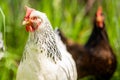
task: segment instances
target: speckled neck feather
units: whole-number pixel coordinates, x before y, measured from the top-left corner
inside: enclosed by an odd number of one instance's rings
[[[39,53],[42,54],[43,54],[52,59],[55,63],[59,60],[61,60],[61,54],[58,48],[57,47],[55,39],[55,35],[50,24],[49,23],[45,23],[45,27],[41,29],[37,30],[36,31],[29,34],[29,38],[27,43],[28,45],[28,46],[32,44],[32,46],[33,44],[35,48],[38,47],[39,49]],[[26,49],[25,52],[27,49],[26,47]]]

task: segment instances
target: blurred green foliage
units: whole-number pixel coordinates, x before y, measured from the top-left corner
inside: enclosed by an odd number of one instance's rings
[[[89,9],[87,13],[86,14],[87,8],[89,6],[87,2],[89,0],[1,0],[0,2],[0,6],[4,13],[5,13],[6,25],[4,30],[4,28],[2,15],[0,13],[0,30],[3,34],[3,36],[5,32],[4,41],[5,39],[6,47],[5,56],[0,62],[0,80],[15,80],[17,69],[20,59],[21,59],[23,50],[26,43],[27,38],[28,34],[25,30],[25,29],[26,28],[21,25],[23,18],[25,14],[24,7],[24,5],[27,5],[32,7],[43,12],[45,12],[50,20],[53,27],[53,28],[58,27],[62,30],[67,37],[79,43],[84,44],[87,40],[88,39],[92,29],[92,20],[94,16],[96,10],[99,5],[103,6],[103,9],[105,17],[105,21],[108,34],[110,41],[110,43],[115,52],[117,56],[118,62],[118,66],[116,71],[112,79],[113,80],[120,80],[120,55],[119,56],[120,48],[120,9],[119,11],[120,5],[120,0],[95,0],[94,5],[93,3],[92,8]],[[87,77],[83,79],[81,80],[88,80],[89,78]]]

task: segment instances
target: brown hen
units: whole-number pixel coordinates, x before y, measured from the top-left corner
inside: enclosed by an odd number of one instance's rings
[[[86,44],[83,46],[79,44],[69,40],[65,37],[61,31],[60,30],[60,35],[62,40],[66,45],[68,50],[72,55],[76,63],[78,75],[79,78],[82,78],[86,76],[94,76],[95,78],[95,80],[110,80],[110,79],[115,71],[116,69],[117,64],[116,57],[109,43],[108,37],[105,26],[103,13],[102,12],[102,7],[99,7],[95,15],[93,28],[92,33]]]

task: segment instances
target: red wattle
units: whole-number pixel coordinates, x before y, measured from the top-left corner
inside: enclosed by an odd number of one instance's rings
[[[29,32],[33,32],[34,31],[32,27],[33,26],[26,26],[26,31]]]

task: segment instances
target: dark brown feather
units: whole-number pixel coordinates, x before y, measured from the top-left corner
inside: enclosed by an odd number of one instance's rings
[[[102,23],[102,26],[98,24],[99,22],[98,23],[96,19],[98,16],[100,17],[104,17],[102,13],[100,13],[100,15],[97,14],[99,12],[100,8],[99,8],[96,14],[95,17],[94,21],[94,25],[92,33],[90,37],[85,45],[85,46],[79,44],[67,39],[59,29],[61,39],[66,45],[67,49],[72,55],[76,63],[78,75],[79,79],[80,78],[87,76],[89,76],[90,75],[95,77],[95,80],[110,80],[110,79],[114,73],[116,69],[117,65],[116,57],[109,43],[108,37],[105,27],[104,19],[103,18],[100,18],[104,20],[100,20],[100,21],[104,21]]]

